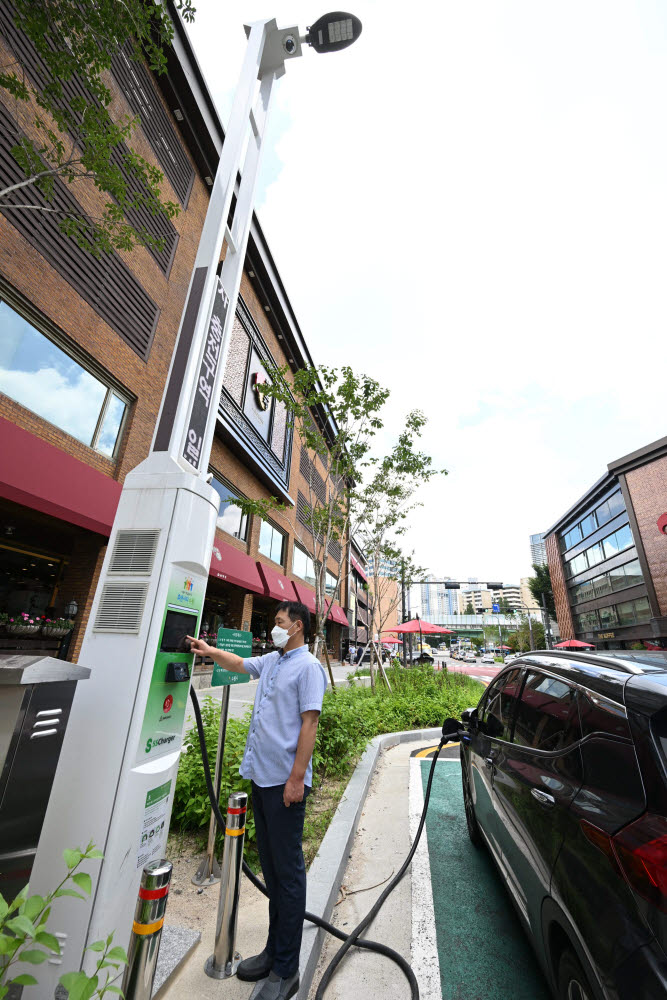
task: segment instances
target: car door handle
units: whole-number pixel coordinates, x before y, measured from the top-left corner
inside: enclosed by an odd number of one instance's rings
[[[533,788],[531,791],[532,796],[541,804],[548,807],[555,805],[555,798],[550,794],[539,789]]]
[[[494,766],[495,762],[495,758],[494,756],[490,756],[485,758],[484,757],[484,762],[487,767],[490,768]]]

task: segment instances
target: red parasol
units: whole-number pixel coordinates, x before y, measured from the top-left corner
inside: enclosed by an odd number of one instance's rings
[[[451,630],[423,621],[417,616],[416,618],[392,629],[384,631],[402,634],[413,634],[419,632],[420,638],[420,647],[422,644],[422,637],[423,633],[430,634],[453,634]]]
[[[574,639],[569,639],[557,644],[555,644],[553,648],[586,648],[595,649],[594,644],[581,641]]]

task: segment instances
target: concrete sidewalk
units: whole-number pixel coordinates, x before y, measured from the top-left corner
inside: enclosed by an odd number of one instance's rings
[[[430,732],[378,738],[370,746],[352,778],[309,875],[308,908],[323,913],[338,898],[330,921],[343,930],[352,930],[376,900],[393,874],[399,869],[410,848],[408,805],[409,761],[412,750],[437,743]],[[220,982],[206,977],[203,965],[213,949],[218,897],[218,886],[199,892],[189,882],[189,869],[185,868],[175,876],[165,926],[177,924],[201,932],[201,940],[177,972],[158,993],[159,1000],[180,1000],[184,997],[247,1000],[254,985],[240,982],[235,977]],[[406,979],[393,963],[382,956],[353,949],[343,962],[327,993],[328,1000],[345,1000],[363,987],[364,995],[379,1000],[402,1000],[410,995]],[[393,947],[410,961],[412,936],[411,917],[411,879],[409,870],[365,936]],[[263,950],[268,920],[268,905],[264,897],[243,877],[237,935],[237,949],[244,958]],[[323,970],[340,943],[322,932],[319,936],[307,923],[302,952],[302,983],[299,1000],[313,997]],[[398,745],[380,749],[381,740]],[[397,742],[415,736],[408,742]]]

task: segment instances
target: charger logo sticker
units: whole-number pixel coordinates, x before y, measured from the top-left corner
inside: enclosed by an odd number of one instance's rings
[[[164,713],[169,713],[173,705],[174,698],[170,693],[165,699],[163,705],[163,709]]]

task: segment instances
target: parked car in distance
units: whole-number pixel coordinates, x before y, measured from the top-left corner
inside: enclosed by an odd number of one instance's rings
[[[529,652],[500,672],[487,688],[477,706],[462,713],[464,731],[460,745],[464,806],[469,835],[474,845],[487,847],[502,877],[557,1000],[653,1000],[667,996],[667,652],[614,651],[577,654],[552,650]]]
[[[484,652],[480,660],[480,663],[485,664],[483,663],[490,664],[494,664],[495,662],[494,654],[492,653]]]
[[[517,658],[520,654],[515,653],[511,653],[504,656],[504,664],[507,664],[511,662]]]
[[[464,655],[463,659],[467,662],[471,662],[476,663],[476,657],[475,653],[471,651],[467,651]]]

